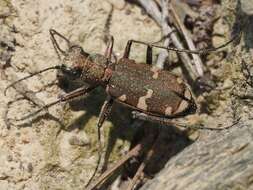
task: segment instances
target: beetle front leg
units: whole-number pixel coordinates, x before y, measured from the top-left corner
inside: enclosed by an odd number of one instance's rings
[[[21,118],[17,119],[14,120],[16,121],[22,121],[29,118],[34,116],[45,110],[46,110],[51,107],[59,103],[64,102],[68,102],[76,98],[84,95],[88,93],[97,87],[99,85],[93,85],[95,86],[84,87],[78,88],[78,89],[74,91],[64,95],[59,98],[55,101],[50,103],[43,106],[39,109],[38,110],[31,113]]]
[[[113,101],[114,102],[112,97],[108,95],[108,96],[103,105],[100,112],[97,124],[98,134],[98,139],[100,148],[100,150],[102,146],[101,145],[101,132],[100,130],[104,122],[108,117],[111,111],[113,105]]]
[[[99,128],[101,128],[105,120],[106,119],[107,119],[111,111],[111,110],[113,103],[114,102],[112,97],[110,96],[108,96],[103,105],[100,112],[98,121],[97,126]]]

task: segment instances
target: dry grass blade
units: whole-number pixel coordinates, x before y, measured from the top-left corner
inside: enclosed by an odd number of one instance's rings
[[[159,25],[164,27],[163,32],[164,36],[170,34],[171,39],[176,48],[181,49],[185,49],[182,44],[178,38],[176,34],[173,33],[173,29],[167,22],[163,21],[161,12],[154,1],[138,0],[138,2],[145,10]],[[189,75],[194,82],[199,76],[192,64],[189,55],[186,53],[180,53],[179,55],[181,58],[183,63],[189,74]]]
[[[187,43],[190,50],[197,50],[187,30],[182,22],[179,17],[174,8],[172,4],[170,4],[169,7],[169,9],[174,18],[177,25],[181,31]],[[196,70],[197,71],[199,76],[203,76],[204,74],[204,66],[200,57],[198,54],[192,54],[193,60],[195,64]]]

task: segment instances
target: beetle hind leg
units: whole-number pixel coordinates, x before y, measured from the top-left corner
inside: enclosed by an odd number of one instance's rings
[[[134,111],[133,110],[132,115],[134,119],[139,119],[144,121],[148,121],[157,123],[161,125],[172,126],[178,126],[180,127],[190,129],[188,128],[195,129],[208,130],[217,131],[226,130],[232,127],[237,123],[239,122],[240,118],[233,123],[233,124],[223,127],[205,127],[201,125],[199,126],[188,126],[182,123],[177,122],[173,122],[172,119],[166,118],[167,117],[162,117],[146,114],[138,111]]]
[[[171,121],[172,120],[165,117],[154,116],[152,115],[147,114],[137,111],[133,111],[132,114],[133,118],[136,119],[140,119],[140,120],[153,122],[163,125],[177,125],[176,123]]]

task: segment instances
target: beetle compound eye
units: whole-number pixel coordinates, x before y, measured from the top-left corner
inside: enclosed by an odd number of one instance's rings
[[[82,74],[82,69],[77,67],[75,68],[68,67],[64,67],[62,70],[63,75],[73,78],[77,78],[81,76],[80,75]]]
[[[72,74],[78,77],[82,74],[82,69],[80,68],[75,68],[72,70]]]

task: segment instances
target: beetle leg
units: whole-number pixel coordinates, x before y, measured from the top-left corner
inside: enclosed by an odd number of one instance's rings
[[[146,59],[146,64],[151,65],[152,65],[152,46],[147,45],[149,46],[147,46]]]
[[[146,63],[150,65],[152,64],[152,45],[148,44],[144,44],[147,45],[146,59]],[[124,53],[123,58],[124,58],[128,59],[130,55],[131,45],[132,47],[132,42],[136,42],[132,40],[129,40],[127,43]]]
[[[29,118],[34,116],[43,111],[48,109],[48,108],[53,106],[61,102],[67,102],[76,98],[84,95],[88,93],[97,87],[97,85],[93,86],[87,87],[78,88],[78,89],[59,98],[55,101],[45,105],[36,111],[33,112],[19,119],[15,119],[15,121],[21,121]]]
[[[164,117],[155,116],[147,114],[137,111],[133,111],[132,113],[133,117],[141,120],[153,122],[163,125],[170,126],[177,126],[185,128],[199,129],[204,130],[214,130],[219,131],[228,129],[236,124],[239,120],[234,123],[231,125],[219,128],[220,127],[212,127],[194,126],[187,126],[184,124],[176,122],[171,121],[171,119]]]
[[[91,177],[86,185],[86,188],[89,185],[95,176],[99,167],[102,156],[102,151],[101,134],[101,128],[104,122],[108,117],[111,111],[113,103],[113,99],[109,94],[103,105],[100,112],[97,124],[98,136],[98,141],[99,145],[98,152],[98,158],[97,165]]]
[[[114,39],[113,36],[110,36],[110,38],[106,48],[105,54],[104,54],[106,58],[109,58],[107,59],[111,60],[111,56],[113,52]]]
[[[167,51],[171,50],[172,51],[178,52],[182,52],[194,54],[207,54],[208,52],[212,52],[217,51],[217,50],[225,47],[229,44],[233,42],[235,40],[240,38],[241,34],[241,31],[240,33],[234,36],[228,41],[221,45],[217,47],[211,48],[205,48],[196,50],[180,49],[171,47],[167,47],[156,45],[153,43],[149,43],[141,41],[135,40],[129,40],[127,43],[127,47],[126,45],[125,52],[123,58],[128,58],[129,56],[130,50],[132,43],[136,43],[146,45],[152,47],[154,47],[167,50]]]
[[[171,119],[164,117],[160,117],[147,114],[137,111],[133,111],[132,114],[133,118],[136,118],[141,120],[153,122],[163,125],[180,125],[175,123],[176,122],[171,121]]]
[[[127,43],[124,53],[123,58],[124,58],[128,59],[130,54],[130,50],[132,45],[132,40],[129,40]]]

